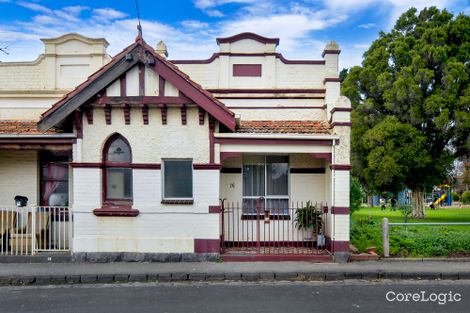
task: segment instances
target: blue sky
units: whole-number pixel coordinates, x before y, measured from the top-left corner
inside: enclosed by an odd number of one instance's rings
[[[362,54],[381,31],[389,31],[397,17],[412,5],[420,9],[432,5],[447,9],[455,14],[460,13],[470,14],[470,5],[468,0],[382,0],[300,0],[294,1],[272,0],[138,0],[143,28],[144,39],[154,47],[159,40],[164,40],[168,47],[169,59],[205,59],[218,50],[215,37],[227,36],[246,31],[255,32],[261,35],[280,38],[279,51],[288,59],[320,59],[325,42],[335,39],[341,46],[341,67],[348,67],[360,64]],[[136,35],[136,13],[134,0],[105,0],[101,1],[67,0],[58,1],[40,0],[0,0],[0,47],[8,47],[9,56],[0,52],[0,61],[34,60],[43,50],[43,45],[38,39],[56,37],[68,32],[76,32],[92,37],[105,37],[110,43],[108,51],[112,56],[132,42]]]

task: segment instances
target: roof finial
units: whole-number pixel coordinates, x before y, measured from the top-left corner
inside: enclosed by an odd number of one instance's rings
[[[164,57],[168,57],[168,52],[166,44],[161,40],[157,45],[155,51],[155,52]]]
[[[138,21],[137,30],[138,28],[138,34],[136,38],[136,41],[143,41],[142,28],[140,19],[140,15],[138,5],[137,0],[134,0],[136,8],[136,10]]]

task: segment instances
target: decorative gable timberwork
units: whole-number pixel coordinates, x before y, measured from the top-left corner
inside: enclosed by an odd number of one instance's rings
[[[58,102],[49,110],[44,113],[39,123],[39,129],[43,131],[55,127],[59,127],[73,116],[76,110],[81,114],[85,113],[89,123],[93,121],[93,106],[100,106],[104,108],[107,125],[112,123],[112,111],[117,108],[122,109],[126,120],[126,124],[130,124],[130,108],[137,107],[142,110],[142,117],[144,124],[148,124],[148,107],[158,107],[161,111],[162,121],[165,125],[167,106],[179,106],[181,110],[181,117],[184,125],[186,113],[185,107],[189,105],[196,105],[231,130],[235,130],[235,121],[234,114],[208,92],[182,72],[175,66],[159,55],[139,37],[135,42],[120,53],[108,64],[91,76],[84,82]],[[81,126],[75,123],[77,131]],[[73,119],[77,122],[81,119]]]

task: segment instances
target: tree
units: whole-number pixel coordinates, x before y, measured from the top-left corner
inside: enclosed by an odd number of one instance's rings
[[[365,53],[362,65],[351,68],[342,86],[342,93],[349,97],[353,105],[352,120],[352,154],[353,172],[367,188],[376,192],[395,191],[406,186],[413,190],[413,216],[424,217],[423,193],[445,180],[453,166],[453,159],[469,153],[470,149],[470,17],[462,14],[455,17],[447,11],[431,7],[418,12],[413,8],[404,13],[397,21],[393,29],[388,33],[381,32],[378,38]]]
[[[350,178],[350,213],[353,213],[361,208],[364,196],[361,186],[359,182],[355,177],[351,175]]]

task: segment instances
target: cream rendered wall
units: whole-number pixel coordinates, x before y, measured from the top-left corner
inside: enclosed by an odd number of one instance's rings
[[[75,199],[74,204],[74,252],[153,252],[177,253],[194,252],[194,238],[211,239],[219,239],[219,214],[208,214],[208,205],[218,205],[219,172],[215,170],[193,170],[194,205],[161,205],[161,171],[152,169],[133,169],[133,192],[134,202],[133,207],[140,211],[139,216],[133,218],[111,217],[97,217],[92,214],[93,209],[101,206],[101,169],[74,168],[74,175],[75,179],[74,186]]]
[[[187,112],[187,125],[181,125],[181,114],[179,108],[168,108],[167,125],[162,125],[160,109],[149,108],[149,125],[143,125],[141,109],[137,108],[131,108],[131,125],[125,125],[123,110],[114,108],[112,112],[112,125],[105,125],[104,109],[95,108],[93,114],[94,121],[92,125],[87,124],[86,117],[83,118],[83,136],[81,162],[101,162],[102,156],[102,148],[106,139],[115,133],[120,133],[129,141],[132,150],[133,162],[138,163],[161,163],[161,158],[193,158],[194,163],[209,163],[209,132],[207,122],[203,125],[199,125],[198,112],[197,107],[188,107]]]
[[[39,200],[39,187],[38,158],[38,152],[30,150],[14,151],[4,150],[0,150],[0,177],[3,177],[0,181],[0,205],[11,207],[15,206],[14,197],[17,195],[26,196],[28,199],[28,205],[37,205]]]
[[[219,81],[217,73],[219,73],[219,58],[216,58],[214,61],[208,64],[176,64],[182,71],[189,75],[191,79],[192,79],[206,88],[210,89],[213,88],[219,88]]]
[[[151,169],[133,169],[133,207],[141,212],[138,217],[130,218],[108,217],[98,217],[93,214],[93,209],[101,207],[102,201],[101,170],[90,168],[74,168],[74,201],[73,206],[75,215],[73,252],[170,252],[179,253],[194,252],[194,239],[219,239],[219,214],[208,214],[208,206],[219,204],[220,175],[218,170],[193,170],[193,189],[194,205],[162,205],[162,181],[161,170]],[[112,125],[106,125],[103,110],[95,108],[93,125],[88,125],[85,117],[83,121],[83,139],[74,145],[74,153],[81,155],[81,162],[101,162],[102,148],[107,138],[117,131],[130,142],[134,163],[161,163],[162,158],[192,158],[194,163],[209,163],[209,137],[207,119],[205,125],[199,125],[199,121],[197,108],[193,107],[187,111],[187,125],[181,125],[181,116],[179,108],[168,108],[168,125],[161,125],[161,114],[159,109],[149,109],[149,125],[143,125],[141,109],[131,109],[131,125],[125,125],[122,109],[112,109]]]
[[[235,114],[240,115],[242,121],[247,120],[247,121],[258,120],[313,120],[318,121],[324,120],[325,111],[321,109],[283,109],[279,110],[275,109],[239,109],[233,108],[231,109]]]

